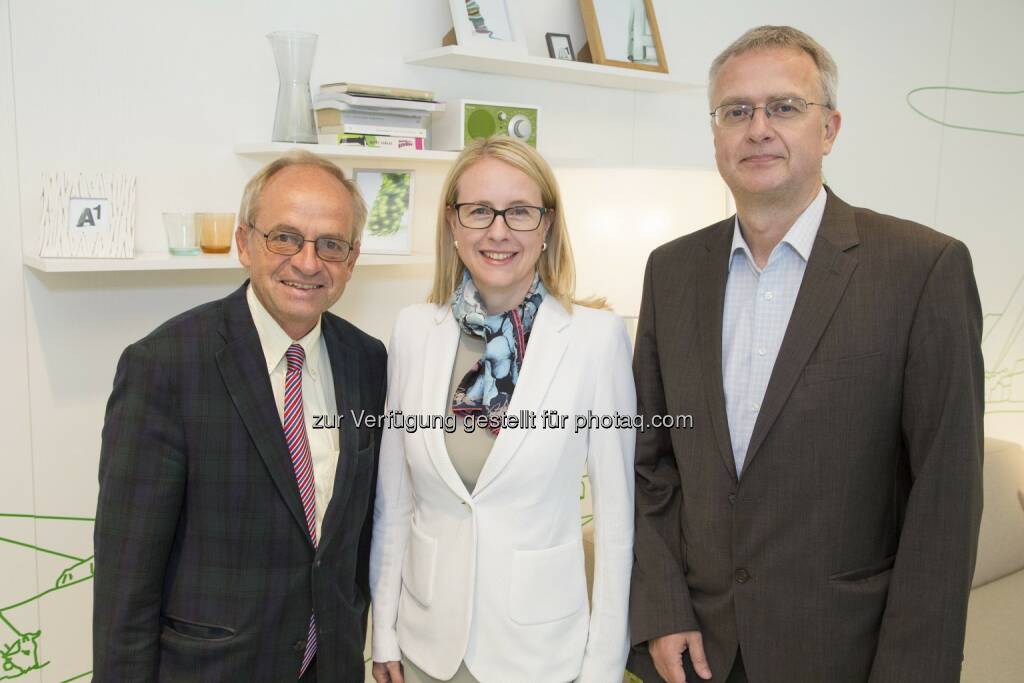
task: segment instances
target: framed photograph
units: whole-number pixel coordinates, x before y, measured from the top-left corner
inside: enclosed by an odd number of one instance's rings
[[[42,194],[42,238],[40,248],[40,257],[105,258],[133,258],[136,190],[136,177],[127,175],[103,173],[73,173],[55,172],[44,176]]]
[[[575,61],[576,57],[571,42],[569,34],[545,33],[548,48],[549,56],[555,59]]]
[[[587,36],[589,52],[593,63],[667,73],[668,68],[651,0],[580,0],[580,8]]]
[[[413,203],[413,190],[414,172],[410,170],[354,169],[353,176],[367,205],[368,215],[361,242],[361,253],[374,254],[411,254],[411,227]]]
[[[449,0],[455,35],[458,45],[513,56],[527,56],[527,48],[518,0]]]

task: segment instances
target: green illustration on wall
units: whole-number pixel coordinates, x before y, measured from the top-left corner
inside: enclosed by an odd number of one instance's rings
[[[0,570],[7,576],[7,569],[14,566],[20,553],[31,553],[40,578],[45,579],[48,571],[49,577],[37,589],[7,604],[8,596],[3,594],[0,609],[0,681],[15,680],[52,665],[60,653],[50,648],[45,629],[26,626],[26,622],[35,624],[44,603],[48,612],[71,614],[74,610],[61,608],[64,596],[79,592],[72,589],[76,586],[92,581],[94,573],[94,558],[81,556],[35,543],[36,527],[40,522],[79,526],[94,523],[93,518],[48,516],[6,513],[0,513],[0,522],[4,523],[0,543]],[[82,679],[91,675],[90,671],[62,679],[64,683]],[[88,623],[79,625],[79,629],[88,627]]]
[[[1019,137],[1024,137],[1024,128],[1019,117],[1007,116],[1012,106],[1007,106],[1010,102],[1024,104],[1024,90],[1004,91],[965,87],[939,86],[925,86],[911,89],[906,96],[907,105],[921,117],[947,128],[976,132]],[[927,102],[928,95],[942,95],[941,103],[937,99]],[[930,111],[929,105],[941,106],[942,112]],[[962,115],[966,118],[960,121],[949,120]],[[960,100],[966,101],[968,106],[961,106]],[[954,98],[950,108],[950,95]]]
[[[1024,277],[1019,282],[1003,312],[985,315],[982,348],[985,361],[986,397],[986,411],[990,413],[1003,412],[1024,413]]]
[[[993,90],[967,87],[927,86],[911,89],[906,96],[907,104],[914,112],[927,120],[947,128],[990,135],[1023,137],[1024,90]],[[982,347],[985,366],[985,396],[987,413],[1024,413],[1024,276],[1018,282],[1001,312],[985,314]]]

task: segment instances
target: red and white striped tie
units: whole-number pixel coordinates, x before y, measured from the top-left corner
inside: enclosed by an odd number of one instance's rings
[[[298,344],[292,344],[286,352],[287,364],[283,418],[285,438],[295,473],[309,534],[315,548],[318,544],[316,525],[316,507],[314,478],[311,455],[305,427],[302,394],[302,368],[305,358],[304,348]],[[305,650],[298,677],[303,675],[315,655],[317,648],[315,615],[311,613]]]

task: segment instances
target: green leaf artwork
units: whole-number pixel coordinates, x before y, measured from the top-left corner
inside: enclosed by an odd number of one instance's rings
[[[373,203],[368,220],[367,230],[371,235],[380,237],[394,235],[402,228],[403,219],[408,209],[411,184],[411,174],[407,172],[382,172],[380,189]]]

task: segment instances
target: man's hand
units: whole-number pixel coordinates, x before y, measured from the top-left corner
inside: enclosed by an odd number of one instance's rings
[[[700,678],[707,680],[712,678],[712,673],[707,663],[704,651],[701,633],[696,630],[667,635],[648,641],[648,647],[658,673],[667,683],[687,683],[682,661],[682,655],[686,650],[690,650],[690,657],[696,672]]]
[[[401,663],[397,661],[379,662],[374,661],[372,665],[372,678],[378,683],[404,683],[404,678]]]

